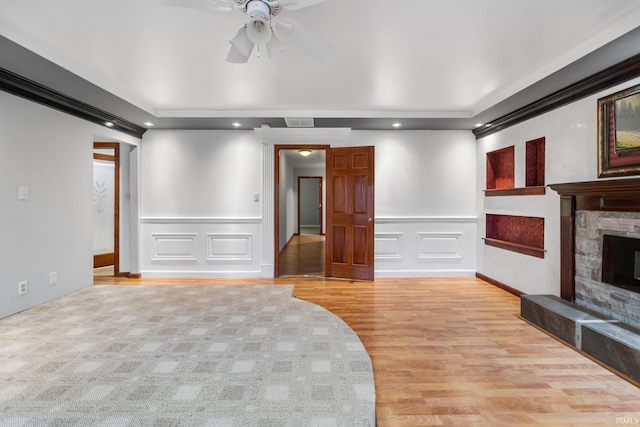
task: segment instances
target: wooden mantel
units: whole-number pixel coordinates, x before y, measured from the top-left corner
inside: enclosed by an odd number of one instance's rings
[[[640,178],[627,179],[604,180],[585,182],[554,184],[548,185],[561,196],[561,297],[566,300],[575,301],[575,213],[579,210],[589,210],[635,212],[640,212]]]

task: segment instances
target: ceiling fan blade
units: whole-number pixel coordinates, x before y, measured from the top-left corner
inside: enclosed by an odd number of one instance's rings
[[[279,4],[289,10],[296,10],[308,7],[325,1],[327,0],[279,0]]]
[[[229,0],[147,0],[152,3],[163,6],[177,7],[200,10],[205,10],[217,12],[224,12],[233,10],[233,3]]]
[[[292,19],[287,18],[277,22],[276,30],[281,37],[286,40],[318,61],[325,59],[330,56],[333,51],[333,47],[312,33],[296,21]]]

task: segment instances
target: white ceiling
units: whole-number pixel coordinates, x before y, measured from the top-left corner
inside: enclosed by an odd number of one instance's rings
[[[0,34],[156,117],[208,118],[213,117],[332,117],[467,118],[475,116],[613,40],[638,27],[640,20],[640,1],[631,0],[330,0],[298,11],[284,11],[278,16],[293,18],[335,47],[332,56],[319,63],[293,47],[274,58],[252,56],[247,64],[230,64],[225,62],[230,40],[247,19],[241,12],[217,13],[161,6],[147,0],[0,0]]]

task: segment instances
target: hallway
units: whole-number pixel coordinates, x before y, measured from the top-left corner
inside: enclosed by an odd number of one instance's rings
[[[304,234],[293,236],[280,254],[279,261],[280,268],[279,273],[281,277],[286,276],[324,276],[325,235]]]

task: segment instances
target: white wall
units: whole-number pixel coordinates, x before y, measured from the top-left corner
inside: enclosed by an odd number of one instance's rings
[[[93,141],[99,136],[136,144],[135,139],[0,91],[0,237],[0,319],[88,286],[92,284],[92,187]],[[29,186],[29,201],[18,201],[18,186]],[[18,296],[17,287],[20,281],[28,281],[29,293]],[[48,275],[57,271],[58,283],[50,287]]]
[[[268,212],[273,209],[273,200],[263,194],[260,203],[253,203],[253,193],[259,193],[273,172],[273,157],[264,154],[262,144],[268,150],[271,144],[301,143],[330,144],[334,146],[374,145],[376,150],[376,277],[443,276],[467,276],[475,274],[476,219],[475,215],[476,143],[471,131],[344,131],[340,141],[326,139],[327,133],[323,130],[305,130],[305,139],[285,130],[259,132],[247,131],[148,131],[143,137],[141,183],[142,217],[141,221],[142,271],[144,277],[262,277],[265,265],[272,265],[273,259],[263,259],[261,248],[270,246],[275,238],[265,231]],[[284,195],[286,222],[281,222],[280,244],[284,244],[294,231],[295,217],[289,218],[288,211],[295,212],[295,198],[288,198],[287,181],[293,189],[296,177],[281,173],[281,203]],[[208,235],[231,233],[230,239],[211,241]],[[265,138],[266,133],[277,137]],[[216,253],[210,257],[212,246]]]
[[[476,269],[475,250],[476,228],[475,191],[476,183],[476,140],[470,131],[351,131],[344,145],[375,145],[375,207],[376,211],[375,272],[376,277],[423,277],[446,276],[474,276]]]
[[[560,199],[557,193],[548,188],[545,196],[485,197],[483,193],[486,181],[486,153],[501,148],[514,145],[516,160],[515,187],[523,187],[525,179],[525,142],[541,137],[546,137],[545,149],[546,153],[545,184],[571,182],[592,181],[597,179],[597,99],[639,83],[640,79],[636,79],[547,113],[479,140],[477,147],[477,209],[480,214],[478,219],[477,262],[478,272],[527,294],[560,294]],[[485,217],[486,213],[543,217],[545,221],[545,258],[541,259],[484,245],[481,239],[486,234]]]
[[[152,130],[144,134],[141,153],[141,246],[142,250],[141,271],[143,277],[259,277],[262,257],[262,211],[261,202],[254,202],[254,195],[262,192],[262,146],[254,131],[170,131]]]

